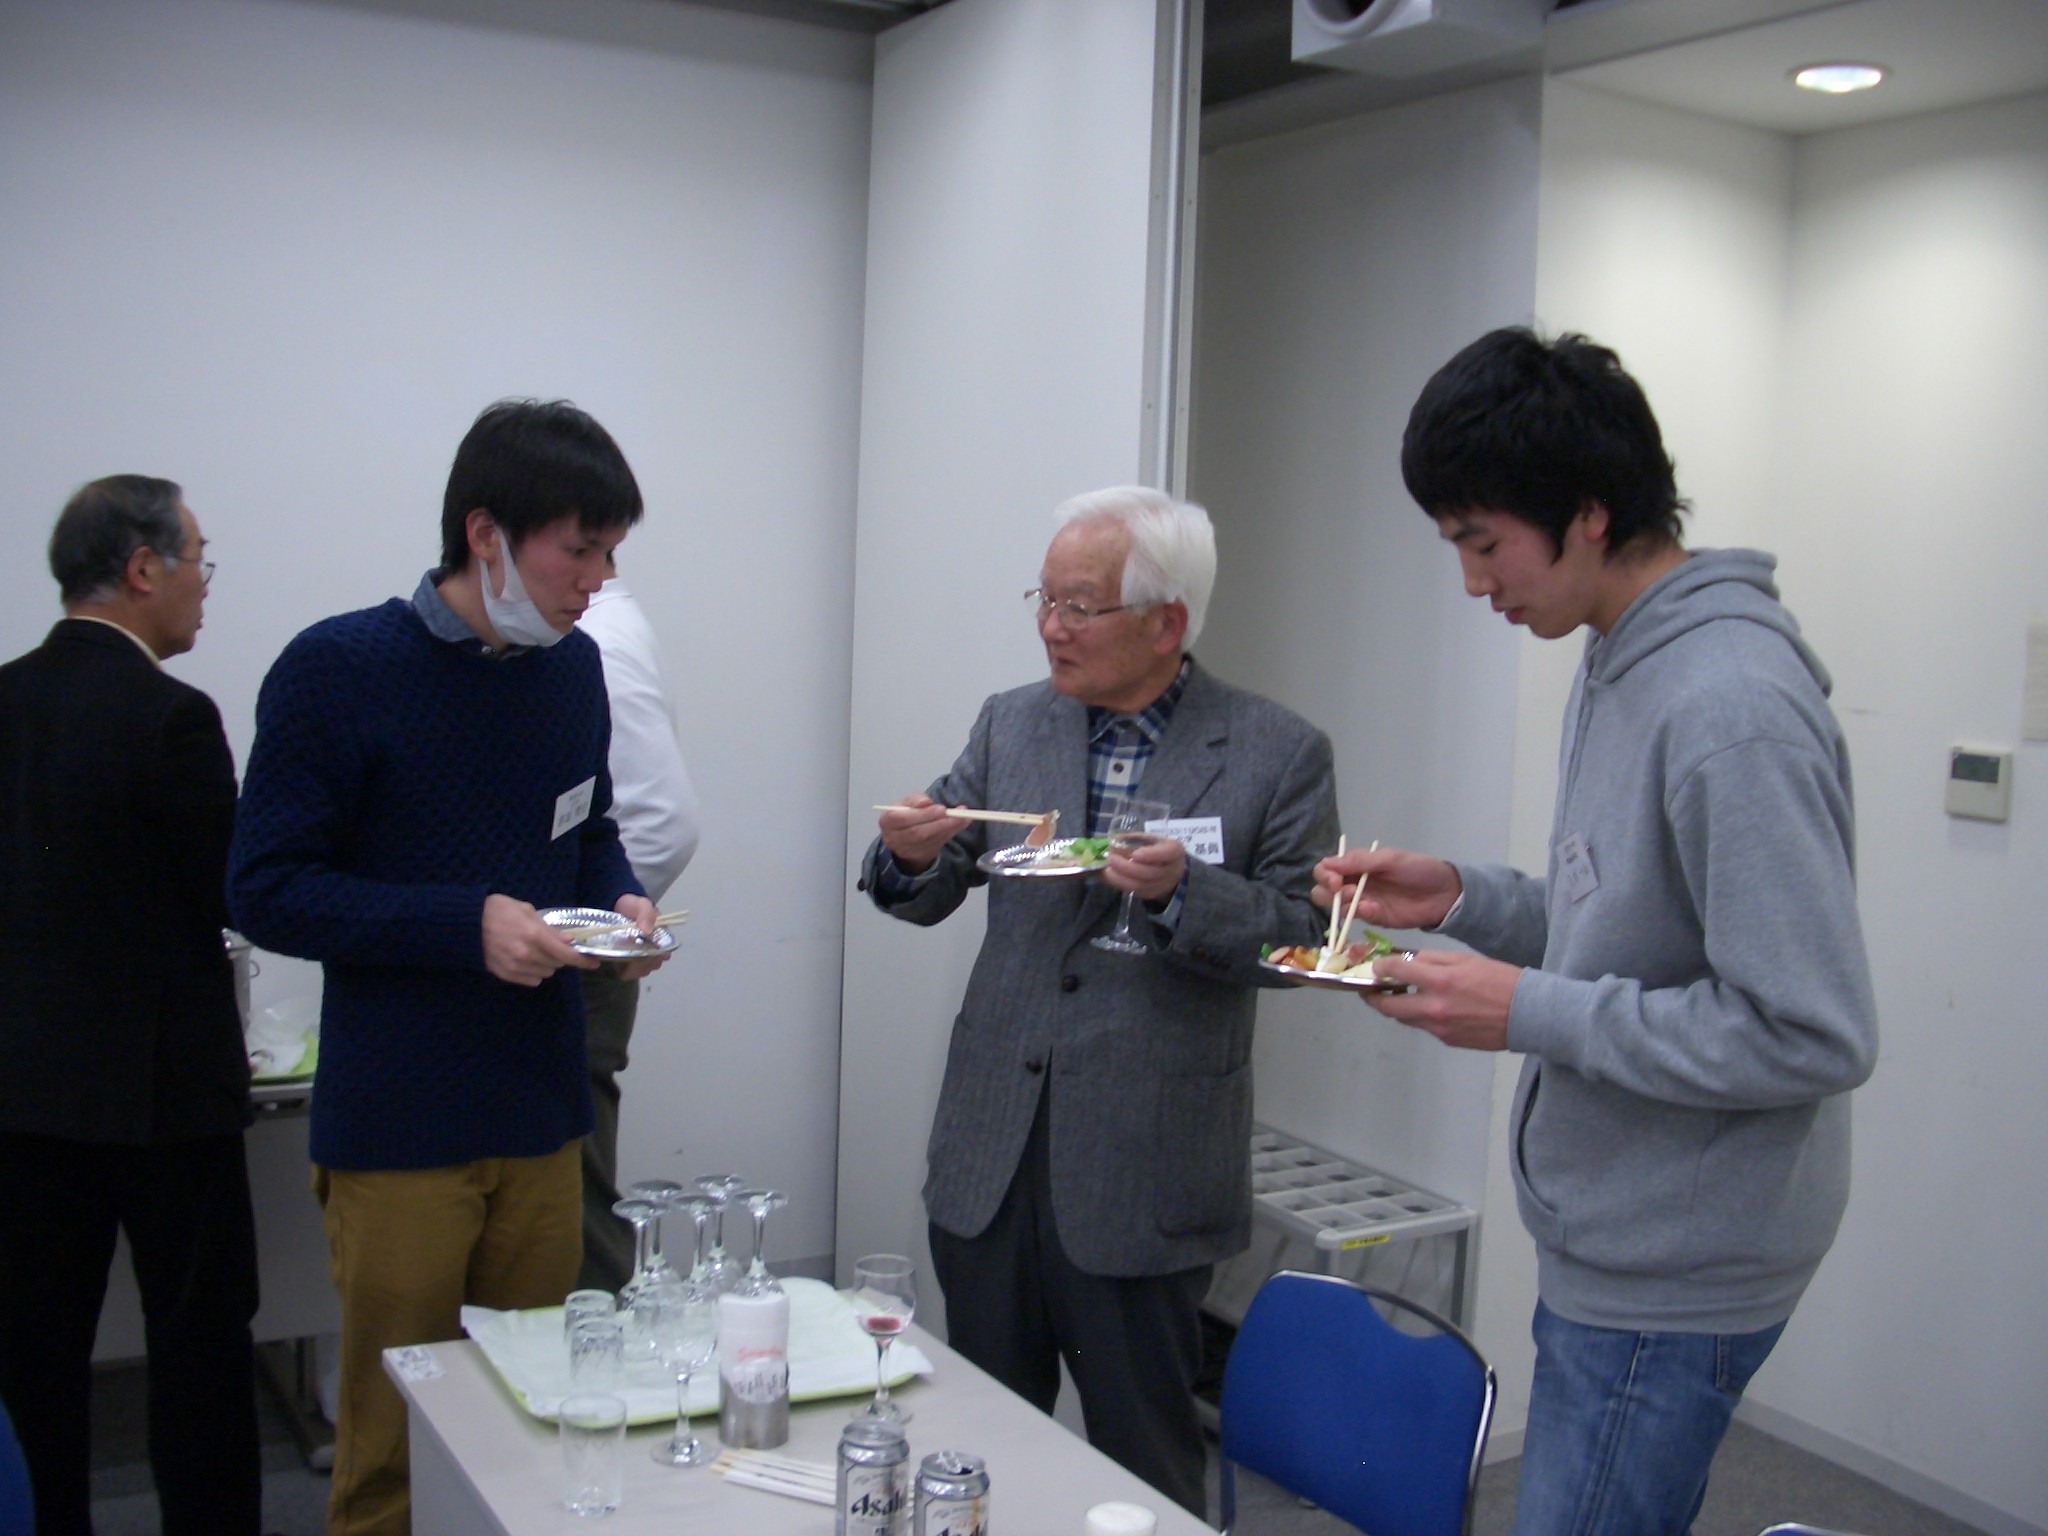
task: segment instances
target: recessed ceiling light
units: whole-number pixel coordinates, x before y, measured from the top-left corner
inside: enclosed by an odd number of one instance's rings
[[[1792,79],[1799,88],[1820,93],[1838,95],[1868,90],[1880,84],[1886,78],[1886,71],[1880,66],[1856,63],[1828,63],[1805,66],[1793,72]]]

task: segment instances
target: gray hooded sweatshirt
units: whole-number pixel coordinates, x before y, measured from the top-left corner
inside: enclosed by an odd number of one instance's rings
[[[1496,866],[1461,868],[1465,898],[1443,930],[1480,951],[1526,967],[1511,1001],[1508,1048],[1527,1053],[1513,1111],[1512,1171],[1521,1214],[1538,1247],[1540,1293],[1553,1312],[1586,1325],[1645,1331],[1748,1333],[1787,1319],[1834,1236],[1848,1194],[1851,1090],[1870,1074],[1877,1050],[1875,1010],[1853,885],[1853,811],[1847,747],[1826,700],[1830,678],[1777,598],[1771,555],[1733,550],[1698,552],[1645,591],[1605,635],[1591,637],[1566,713],[1548,879]]]

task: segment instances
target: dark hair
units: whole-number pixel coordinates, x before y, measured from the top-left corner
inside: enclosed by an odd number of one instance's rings
[[[111,595],[118,589],[132,554],[145,546],[171,562],[181,557],[184,539],[181,486],[169,480],[138,475],[117,475],[89,482],[74,493],[60,514],[49,541],[48,561],[66,604]]]
[[[631,526],[640,519],[644,506],[635,477],[614,440],[596,420],[566,400],[503,399],[483,410],[458,447],[447,484],[442,517],[442,566],[449,571],[465,568],[470,560],[465,521],[470,510],[486,509],[515,549],[531,532],[573,513],[586,532]]]
[[[1461,350],[1428,381],[1412,408],[1403,439],[1401,465],[1407,490],[1431,517],[1473,510],[1505,511],[1541,529],[1560,552],[1565,532],[1587,501],[1599,502],[1609,514],[1609,554],[1635,540],[1677,541],[1686,502],[1678,495],[1674,469],[1646,397],[1614,352],[1572,332],[1547,342],[1529,328],[1496,329]]]

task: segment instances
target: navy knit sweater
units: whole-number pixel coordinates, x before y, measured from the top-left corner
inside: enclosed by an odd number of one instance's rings
[[[271,669],[258,698],[257,732],[239,804],[227,883],[234,925],[260,947],[321,962],[325,970],[320,1062],[312,1113],[311,1158],[323,1168],[373,1170],[443,1167],[488,1157],[547,1155],[591,1128],[578,973],[565,969],[534,990],[498,981],[483,966],[480,920],[486,896],[501,892],[540,906],[610,906],[638,890],[609,814],[609,715],[597,646],[578,631],[548,649],[502,658],[433,637],[411,603],[395,600],[319,623],[294,639]],[[558,798],[594,777],[590,816],[579,826],[552,837]]]

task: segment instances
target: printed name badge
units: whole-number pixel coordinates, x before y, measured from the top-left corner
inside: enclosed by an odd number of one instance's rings
[[[1189,856],[1208,864],[1222,864],[1224,857],[1223,829],[1220,817],[1150,821],[1145,824],[1145,831],[1173,837],[1184,845]]]
[[[588,818],[594,796],[595,780],[594,776],[560,795],[556,804],[550,841],[557,839],[566,832],[580,825]]]
[[[1576,903],[1597,888],[1599,882],[1589,852],[1582,835],[1575,832],[1570,834],[1557,845],[1558,877],[1568,902]]]

